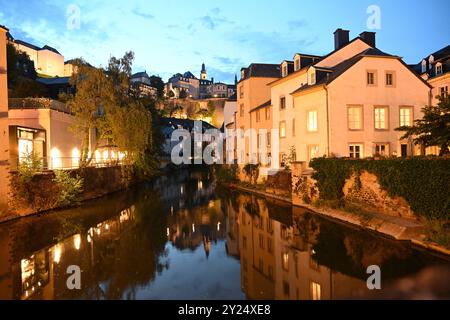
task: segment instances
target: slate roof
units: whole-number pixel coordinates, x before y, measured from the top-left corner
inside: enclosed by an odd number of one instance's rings
[[[250,112],[251,112],[267,107],[271,105],[271,100],[269,100],[264,103],[250,110]]]
[[[279,64],[268,64],[256,63],[252,63],[246,68],[241,68],[243,69],[245,73],[245,77],[240,80],[246,79],[252,77],[266,77],[279,78],[281,77],[280,66]]]
[[[160,117],[162,127],[170,127],[174,129],[178,129],[178,125],[189,131],[191,131],[194,127],[194,122],[196,121],[189,119],[182,119],[170,117],[162,117],[161,119]],[[212,129],[218,129],[205,121],[201,121],[202,125],[202,131],[205,132],[205,130]]]
[[[69,84],[70,77],[63,77],[45,78],[39,78],[39,77],[35,80],[45,85],[54,85]]]

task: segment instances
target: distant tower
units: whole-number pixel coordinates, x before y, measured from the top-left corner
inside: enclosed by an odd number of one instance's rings
[[[238,80],[237,79],[237,75],[235,74],[234,84],[237,85]]]
[[[202,63],[202,68],[200,78],[202,80],[206,80],[207,78],[207,74],[206,70],[205,65],[206,64]]]

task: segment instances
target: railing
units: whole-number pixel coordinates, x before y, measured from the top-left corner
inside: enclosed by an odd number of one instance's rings
[[[36,166],[42,171],[49,170],[63,170],[78,169],[80,166],[80,159],[71,157],[46,157],[36,159],[40,164]],[[95,167],[99,168],[104,167],[109,167],[122,165],[124,164],[123,160],[115,159],[97,159],[93,158],[87,166],[90,167]],[[18,168],[19,164],[30,160],[26,157],[18,157],[13,160],[11,165],[13,169]]]
[[[9,98],[8,101],[8,108],[11,109],[49,109],[67,113],[71,114],[70,108],[66,104],[59,101],[46,98]]]

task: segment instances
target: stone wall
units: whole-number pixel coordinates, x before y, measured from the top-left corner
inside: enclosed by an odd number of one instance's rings
[[[312,177],[313,171],[307,168],[305,162],[295,162],[291,164],[292,170],[292,176],[291,180],[292,190],[292,203],[295,205],[300,205],[311,204],[319,198],[319,191],[317,187],[316,181]]]
[[[23,216],[47,210],[58,208],[58,203],[57,199],[59,190],[57,185],[53,181],[55,176],[53,171],[47,171],[34,175],[28,186],[28,190],[30,195],[28,204],[21,200],[17,202],[18,178],[17,173],[13,172],[10,176],[10,202],[9,207],[13,213]],[[121,190],[127,187],[133,179],[120,166],[115,167],[93,168],[89,168],[70,170],[70,175],[75,176],[80,175],[83,179],[83,191],[79,196],[80,201],[96,198],[114,192]]]
[[[414,219],[415,216],[406,200],[400,197],[390,197],[386,191],[381,188],[377,177],[373,174],[364,171],[358,176],[357,174],[353,174],[346,182],[343,189],[344,195],[344,200],[357,204],[360,204],[369,209],[375,211],[394,216]]]

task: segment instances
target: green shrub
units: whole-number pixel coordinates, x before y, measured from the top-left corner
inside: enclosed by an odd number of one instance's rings
[[[238,166],[236,164],[228,165],[220,165],[218,164],[214,166],[215,176],[216,178],[219,182],[228,183],[237,181],[239,170]]]
[[[259,176],[259,169],[260,165],[259,164],[255,164],[247,163],[243,168],[243,170],[246,176],[249,178],[250,182],[256,184]]]
[[[72,177],[71,176],[69,171],[59,170],[54,170],[55,177],[53,180],[57,185],[59,190],[58,199],[58,205],[63,206],[67,206],[76,203],[78,196],[83,190],[83,180],[80,176]]]
[[[343,190],[345,182],[354,172],[358,173],[364,170],[376,175],[381,186],[391,196],[401,196],[409,203],[411,208],[416,214],[429,219],[435,218],[448,219],[450,212],[450,159],[434,157],[412,157],[410,158],[387,158],[379,160],[368,159],[318,158],[311,160],[310,166],[316,170],[312,177],[317,180],[321,199],[326,200],[340,200],[344,197]]]

